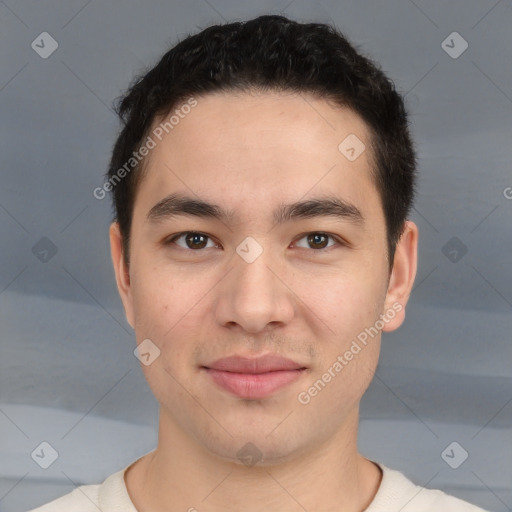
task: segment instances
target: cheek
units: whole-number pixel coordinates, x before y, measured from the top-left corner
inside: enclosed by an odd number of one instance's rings
[[[160,337],[193,310],[194,306],[205,293],[207,289],[204,280],[200,280],[197,276],[189,275],[182,270],[163,266],[148,266],[148,271],[142,271],[137,274],[132,281],[132,289],[135,314],[136,330],[139,334],[148,336],[147,330]]]
[[[321,289],[316,289],[309,295],[311,308],[322,318],[329,329],[324,332],[326,340],[322,345],[322,357],[312,374],[309,383],[316,388],[311,393],[318,393],[317,405],[327,406],[330,402],[332,407],[344,410],[359,399],[369,385],[378,362],[380,347],[380,330],[374,330],[383,306],[385,298],[380,281],[375,276],[370,274],[338,273],[333,279],[325,281],[326,285]]]
[[[141,365],[145,377],[158,402],[176,409],[181,408],[190,398],[189,394],[194,388],[194,375],[190,370],[194,363],[193,340],[204,335],[198,332],[203,328],[200,320],[202,307],[205,303],[200,301],[200,297],[205,295],[202,290],[203,284],[192,278],[175,278],[169,274],[155,271],[147,274],[146,278],[140,278],[133,283],[135,311],[135,331],[138,344],[149,338],[160,351],[158,357],[149,365]]]
[[[159,364],[173,373],[181,373],[188,364],[193,363],[194,347],[198,340],[207,339],[211,332],[211,324],[207,322],[209,305],[208,292],[213,285],[203,276],[195,275],[174,269],[167,268],[163,270],[154,268],[149,272],[140,275],[132,282],[133,297],[135,313],[135,330],[138,343],[147,338],[153,341],[160,350]]]
[[[363,273],[360,269],[338,271],[321,279],[315,278],[313,287],[310,280],[306,280],[301,284],[299,296],[327,325],[333,336],[339,335],[345,340],[347,335],[354,334],[354,330],[366,327],[368,322],[373,323],[380,313],[385,297],[378,277],[367,273]],[[299,286],[297,281],[295,287]]]

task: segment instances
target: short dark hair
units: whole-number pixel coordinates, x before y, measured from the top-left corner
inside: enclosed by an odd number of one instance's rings
[[[135,165],[133,155],[141,146],[155,120],[170,113],[180,102],[216,91],[287,91],[312,94],[352,110],[362,118],[369,129],[373,178],[381,199],[386,222],[389,266],[391,271],[396,247],[414,199],[416,175],[416,156],[409,132],[407,115],[402,97],[397,92],[393,83],[374,62],[360,53],[335,27],[318,23],[299,23],[282,16],[266,15],[248,21],[211,26],[194,35],[188,36],[167,52],[156,65],[144,75],[136,78],[124,97],[119,98],[115,107],[123,125],[114,147],[107,175],[113,194],[114,216],[120,226],[125,262],[129,263],[129,243],[134,201],[144,162]],[[132,157],[133,171],[122,173],[124,179],[119,179],[119,171]]]

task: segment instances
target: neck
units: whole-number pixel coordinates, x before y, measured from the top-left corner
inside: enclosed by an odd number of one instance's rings
[[[136,462],[125,474],[125,481],[131,498],[137,510],[196,511],[200,512],[239,511],[254,512],[316,510],[328,511],[362,512],[370,504],[378,489],[382,477],[380,469],[357,452],[358,409],[355,409],[338,432],[320,446],[316,445],[300,454],[280,461],[267,461],[265,465],[245,466],[238,461],[224,460],[204,449],[172,420],[171,416],[162,411],[160,415],[159,438],[157,449]]]

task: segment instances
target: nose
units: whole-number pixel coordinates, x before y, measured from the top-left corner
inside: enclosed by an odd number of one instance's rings
[[[275,258],[271,258],[268,252],[264,251],[255,261],[248,262],[237,255],[232,259],[234,267],[220,284],[216,304],[216,317],[219,324],[233,328],[237,326],[245,332],[253,334],[266,330],[269,326],[274,327],[283,326],[291,321],[295,313],[293,293],[286,283],[286,277],[278,269],[283,267],[277,264]]]

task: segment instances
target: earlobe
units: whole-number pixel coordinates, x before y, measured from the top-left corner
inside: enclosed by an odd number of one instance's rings
[[[113,222],[110,227],[109,231],[111,254],[116,280],[118,290],[124,307],[126,318],[130,326],[134,329],[133,308],[133,304],[131,290],[131,284],[129,270],[126,264],[123,249],[122,237],[118,222]]]
[[[418,229],[417,225],[411,221],[405,221],[404,228],[402,234],[396,248],[393,265],[386,296],[384,314],[389,319],[382,331],[392,331],[399,328],[405,319],[405,309],[416,277],[417,265]]]

